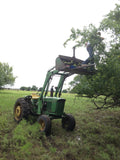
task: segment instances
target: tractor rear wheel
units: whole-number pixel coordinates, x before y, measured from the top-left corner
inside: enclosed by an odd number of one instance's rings
[[[73,131],[75,127],[76,122],[75,121],[74,117],[72,115],[68,114],[66,114],[65,117],[62,118],[62,127],[68,131]]]
[[[23,118],[27,118],[30,113],[30,107],[28,102],[26,102],[24,98],[21,98],[17,99],[17,100],[14,106],[14,112],[13,110],[14,114],[14,118],[16,122],[20,122],[22,119]]]
[[[42,115],[38,118],[38,122],[40,125],[40,130],[41,132],[45,132],[45,135],[48,136],[51,134],[51,122],[50,118],[46,115]]]

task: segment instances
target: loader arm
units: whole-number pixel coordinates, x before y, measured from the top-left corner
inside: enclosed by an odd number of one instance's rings
[[[50,70],[48,70],[44,83],[40,96],[40,100],[44,99],[43,98],[44,92],[46,97],[49,87],[50,83],[50,82],[52,78],[52,76],[58,73],[60,71],[53,69],[56,67],[51,68]]]
[[[66,78],[72,75],[71,73],[66,73],[68,74],[65,73],[61,74],[61,75],[57,88],[56,87],[55,97],[57,97],[57,94],[59,98],[61,95],[62,90],[64,82]]]

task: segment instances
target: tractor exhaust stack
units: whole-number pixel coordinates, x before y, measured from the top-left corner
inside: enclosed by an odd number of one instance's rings
[[[75,59],[75,49],[76,47],[74,45],[73,50],[73,56]]]

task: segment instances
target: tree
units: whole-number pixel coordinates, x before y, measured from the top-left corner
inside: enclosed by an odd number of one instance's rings
[[[31,87],[27,87],[26,90],[29,91],[31,90]]]
[[[31,90],[36,91],[39,89],[34,85],[33,85],[31,89]]]
[[[65,89],[61,92],[66,93],[68,92],[67,89]]]
[[[12,72],[13,70],[14,69],[7,64],[9,63],[1,63],[0,61],[0,87],[1,87],[8,84],[13,85],[15,81],[16,77],[14,77]]]
[[[43,87],[40,87],[38,90],[38,91],[42,91]]]
[[[103,20],[100,25],[100,29],[102,30],[110,33],[111,30],[111,39],[112,37],[111,45],[112,43],[116,45],[117,44],[119,44],[120,40],[120,5],[118,4],[116,4],[116,8],[112,11],[109,12]]]
[[[23,86],[19,88],[21,89],[19,90],[24,90],[22,91],[27,90],[27,87]]]
[[[92,43],[95,43],[96,35],[97,32],[103,32],[108,33],[109,37],[109,41],[105,41],[105,43],[100,43],[102,44],[94,46],[94,51],[95,55],[94,57],[96,69],[96,74],[92,75],[82,76],[78,76],[75,78],[79,79],[80,77],[79,82],[74,79],[72,83],[73,85],[75,84],[72,91],[73,91],[83,96],[85,93],[88,97],[93,98],[97,98],[101,96],[101,95],[105,96],[104,101],[104,103],[100,108],[107,104],[107,102],[108,98],[110,103],[111,102],[112,103],[106,107],[120,105],[120,84],[119,86],[120,80],[120,5],[116,5],[116,8],[107,15],[106,16],[102,21],[97,29],[94,25],[89,25],[88,27],[84,27],[82,31],[78,29],[76,31],[73,27],[71,30],[71,34],[64,44],[66,46],[69,41],[71,40],[76,42],[76,47],[83,46],[87,41],[91,41],[92,38]],[[97,108],[99,108],[100,107],[97,106],[96,104]],[[108,44],[108,45],[105,46],[106,45],[104,44]]]

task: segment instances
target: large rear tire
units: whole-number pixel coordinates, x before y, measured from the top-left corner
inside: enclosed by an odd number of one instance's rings
[[[66,114],[65,117],[62,118],[62,127],[68,131],[73,131],[75,127],[76,122],[75,121],[74,117],[72,115],[68,114]]]
[[[46,115],[42,115],[38,118],[38,122],[40,125],[40,132],[45,132],[45,135],[48,136],[51,134],[51,122],[50,118]]]
[[[17,99],[17,100],[14,106],[14,111],[13,112],[15,121],[18,122],[20,122],[23,118],[27,118],[30,113],[30,107],[28,102],[26,102],[24,98],[21,98]]]

